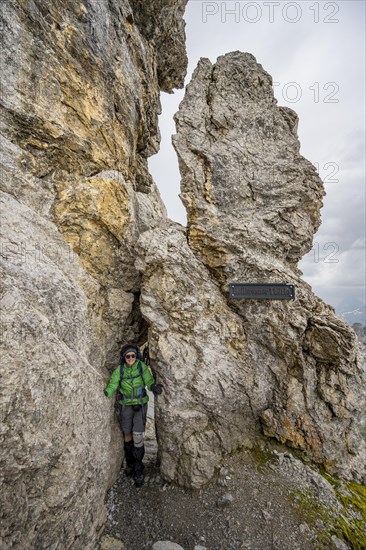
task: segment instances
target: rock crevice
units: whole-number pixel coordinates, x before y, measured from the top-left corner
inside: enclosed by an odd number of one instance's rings
[[[4,366],[0,395],[2,409],[0,464],[4,478],[1,494],[3,548],[95,548],[95,540],[105,521],[104,495],[117,475],[123,455],[120,432],[113,412],[113,404],[103,396],[103,388],[117,360],[121,343],[146,337],[146,324],[139,311],[140,273],[134,268],[135,243],[140,234],[166,218],[166,211],[147,167],[147,157],[159,150],[160,89],[170,90],[183,82],[187,61],[184,44],[183,0],[147,4],[155,36],[150,41],[134,21],[136,3],[125,0],[41,1],[18,2],[7,0],[1,4],[2,47],[0,52],[2,72],[1,119],[1,211],[2,215],[1,264],[2,275],[1,306],[2,359]],[[173,37],[162,55],[168,27]]]
[[[363,375],[355,334],[302,282],[296,262],[308,251],[318,225],[324,189],[315,168],[299,154],[296,113],[275,103],[271,78],[250,54],[235,52],[220,57],[214,65],[206,59],[200,61],[176,117],[177,134],[174,138],[182,177],[182,198],[188,213],[188,228],[170,221],[147,167],[147,158],[159,149],[159,93],[182,85],[187,65],[183,16],[186,0],[85,0],[79,3],[6,0],[0,15],[4,36],[1,110],[2,176],[1,186],[2,354],[5,367],[0,393],[2,411],[0,464],[5,479],[1,494],[5,548],[92,549],[105,521],[104,495],[116,477],[123,457],[121,437],[113,411],[102,390],[117,360],[121,343],[149,339],[152,363],[165,391],[156,401],[156,419],[162,477],[186,487],[200,487],[212,477],[224,454],[271,437],[299,450],[334,473],[360,480],[364,474],[364,446],[357,425],[363,405]],[[227,283],[238,282],[286,282],[296,285],[295,302],[228,300]]]

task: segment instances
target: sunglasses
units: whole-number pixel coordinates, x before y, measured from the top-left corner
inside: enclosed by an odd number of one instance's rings
[[[126,354],[125,358],[127,359],[134,358],[137,356],[134,354]]]

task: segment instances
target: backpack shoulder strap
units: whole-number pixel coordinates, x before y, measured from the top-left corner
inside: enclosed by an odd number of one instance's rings
[[[142,364],[140,360],[138,363],[138,368],[140,376],[143,378],[143,373]]]
[[[149,366],[150,362],[149,353],[149,349],[147,344],[145,348],[144,347],[143,355],[142,359],[145,364]]]
[[[123,361],[121,361],[120,366],[120,382],[123,378],[124,372],[124,365]]]

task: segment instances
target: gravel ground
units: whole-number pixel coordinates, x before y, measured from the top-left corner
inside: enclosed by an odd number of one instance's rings
[[[104,534],[109,541],[102,549],[150,550],[156,541],[170,541],[180,544],[184,550],[194,550],[196,546],[209,550],[237,550],[241,549],[256,550],[291,550],[332,549],[347,550],[353,548],[330,532],[324,537],[324,518],[313,513],[312,521],[307,522],[308,516],[304,513],[299,492],[310,494],[316,501],[342,513],[342,508],[335,495],[332,485],[313,469],[287,452],[280,452],[273,449],[257,449],[250,451],[242,451],[225,459],[213,480],[201,490],[187,490],[161,480],[156,462],[156,445],[153,429],[153,419],[150,412],[146,436],[145,485],[136,489],[131,478],[126,477],[122,469],[119,477],[109,494],[107,505],[108,511],[108,521]]]
[[[122,473],[110,494],[109,501],[109,522],[106,532],[123,541],[128,550],[148,550],[157,540],[171,540],[180,544],[185,550],[193,550],[195,545],[202,545],[211,550],[259,549],[263,550],[268,549],[294,550],[302,548],[312,548],[307,537],[300,529],[301,522],[292,510],[282,485],[271,470],[267,472],[258,470],[254,467],[250,453],[228,459],[221,469],[223,475],[200,491],[189,491],[164,483],[160,478],[158,469],[152,464],[146,466],[146,483],[142,488],[136,489],[131,480]]]

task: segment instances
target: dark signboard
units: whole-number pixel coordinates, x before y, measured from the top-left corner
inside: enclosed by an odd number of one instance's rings
[[[295,286],[287,284],[265,283],[261,284],[245,283],[234,283],[229,285],[229,298],[240,299],[278,299],[282,300],[295,299]]]

